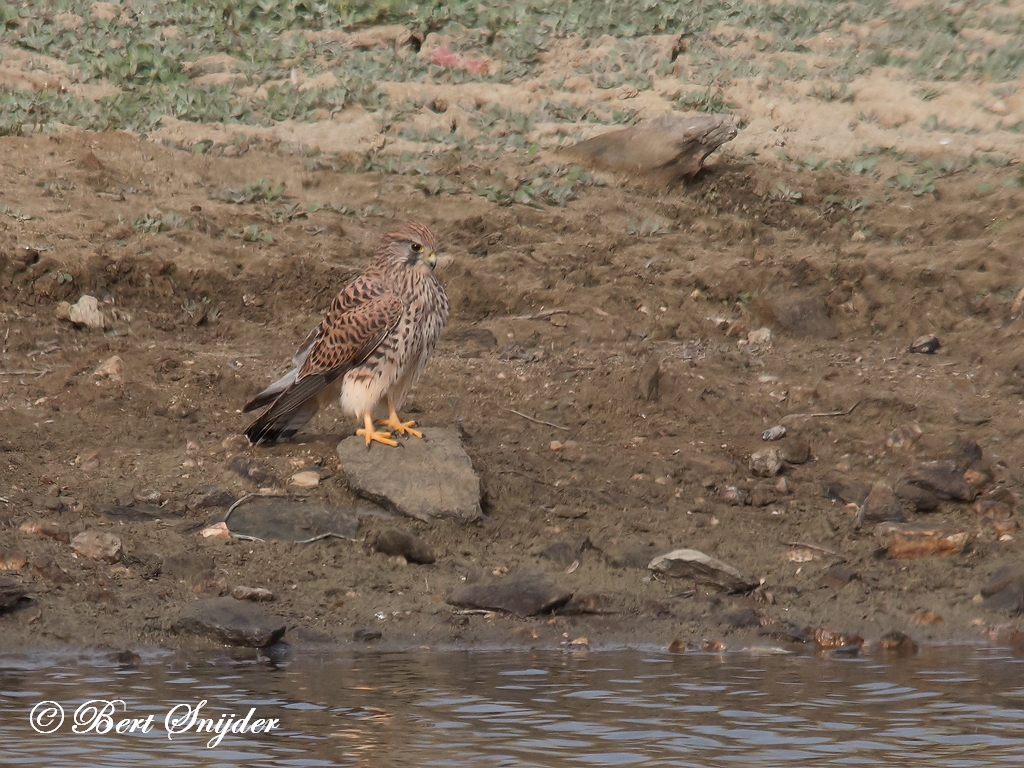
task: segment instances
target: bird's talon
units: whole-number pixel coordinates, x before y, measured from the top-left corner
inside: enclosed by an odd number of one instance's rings
[[[419,438],[423,437],[422,432],[412,428],[416,422],[414,421],[402,422],[397,419],[387,419],[381,420],[377,423],[382,426],[386,426],[394,432],[400,435],[410,435]]]
[[[391,438],[391,432],[385,432],[369,429],[357,429],[355,434],[365,437],[367,448],[370,448],[371,442],[375,441],[393,447],[398,447],[397,441]]]

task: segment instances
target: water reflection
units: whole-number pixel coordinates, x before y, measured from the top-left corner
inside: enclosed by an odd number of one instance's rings
[[[296,766],[598,766],[642,764],[653,766],[970,766],[1024,765],[1024,667],[1021,660],[997,651],[927,648],[918,658],[895,660],[647,654],[635,652],[577,654],[486,652],[296,656],[280,664],[223,655],[182,657],[156,653],[127,668],[102,655],[67,654],[0,657],[0,764],[15,766]],[[186,733],[168,738],[162,719],[172,706],[206,699],[208,718],[256,709],[256,717],[280,719],[281,729],[265,734],[228,734],[215,749],[205,747],[210,734]],[[71,714],[89,699],[124,699],[127,718],[154,718],[150,733],[71,734]],[[29,726],[28,711],[43,699],[61,702],[69,717],[63,728],[47,737]]]

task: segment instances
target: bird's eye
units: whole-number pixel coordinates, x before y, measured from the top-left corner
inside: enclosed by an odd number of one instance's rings
[[[417,242],[414,242],[410,244],[411,251],[415,253],[420,253],[424,250],[421,244]]]

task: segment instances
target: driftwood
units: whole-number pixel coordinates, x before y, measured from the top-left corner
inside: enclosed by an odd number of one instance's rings
[[[608,132],[578,143],[566,151],[600,168],[640,175],[669,182],[692,176],[700,170],[706,158],[716,149],[736,136],[737,130],[730,116],[703,114],[681,114],[669,112],[625,129]]]

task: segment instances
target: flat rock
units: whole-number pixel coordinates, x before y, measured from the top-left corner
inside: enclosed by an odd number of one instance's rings
[[[309,503],[281,498],[264,498],[236,507],[227,520],[231,533],[252,536],[265,540],[290,541],[307,541],[319,537],[332,536],[355,540],[359,525],[359,518],[354,510],[315,503]]]
[[[653,571],[680,578],[692,578],[699,582],[714,585],[731,592],[746,592],[758,586],[758,581],[744,576],[735,567],[699,551],[690,549],[679,549],[654,558],[647,567]]]
[[[224,644],[257,647],[265,647],[279,641],[286,631],[286,623],[284,619],[271,615],[262,609],[250,603],[237,600],[231,597],[219,597],[198,600],[184,606],[172,628],[179,633],[206,636]]]
[[[369,535],[364,545],[373,550],[389,556],[403,556],[407,562],[422,564],[433,564],[437,559],[432,549],[423,539],[410,533],[393,529],[386,529],[378,533]]]
[[[965,479],[962,471],[954,461],[939,461],[925,462],[911,469],[903,479],[906,483],[920,487],[933,494],[940,499],[954,500],[968,502],[973,501],[976,495],[976,491]]]
[[[74,537],[70,543],[72,549],[81,556],[94,560],[112,563],[120,559],[122,551],[122,543],[119,537],[109,533],[89,530],[81,533]]]
[[[16,607],[21,600],[27,597],[27,591],[23,586],[11,579],[4,577],[0,577],[0,612],[8,611]]]
[[[450,605],[489,610],[499,610],[523,617],[554,611],[567,603],[572,598],[573,593],[562,588],[541,574],[521,573],[490,583],[468,585],[454,592],[447,601]]]
[[[972,537],[971,532],[961,531],[942,525],[927,525],[896,523],[880,523],[873,531],[876,540],[887,548],[887,556],[896,559],[911,559],[920,557],[953,555],[962,552]]]
[[[424,429],[424,439],[411,438],[402,442],[398,449],[377,444],[368,449],[362,437],[354,436],[343,440],[338,447],[338,455],[352,492],[394,511],[427,522],[437,518],[451,518],[461,522],[473,522],[482,519],[480,478],[474,470],[470,458],[463,449],[457,429]]]
[[[720,115],[690,114],[683,115],[669,112],[647,120],[629,128],[607,132],[579,143],[567,151],[600,168],[658,177],[666,181],[692,176],[700,170],[707,156],[721,145],[733,139],[738,132],[731,118]]]

